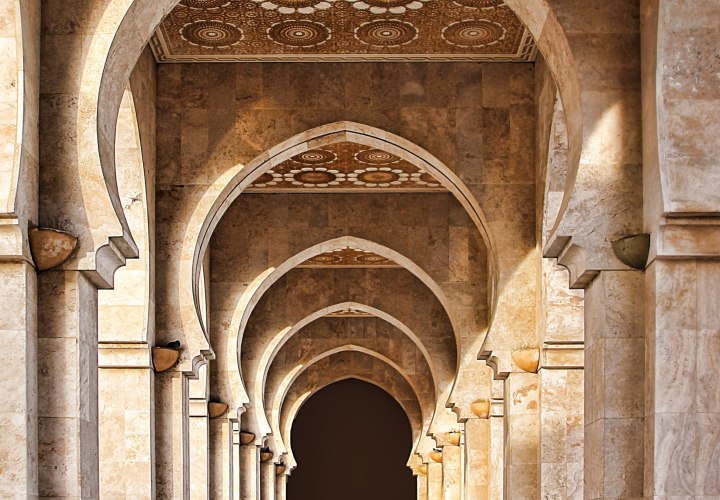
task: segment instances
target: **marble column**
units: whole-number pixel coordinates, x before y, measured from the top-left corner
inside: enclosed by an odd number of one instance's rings
[[[505,442],[504,394],[504,381],[500,380],[494,380],[492,387],[492,396],[490,409],[489,422],[490,441],[489,446],[490,451],[489,464],[489,479],[488,495],[491,500],[502,500],[504,497],[504,462],[505,454],[504,450]]]
[[[655,260],[645,272],[646,296],[646,339],[647,353],[645,413],[645,450],[644,491],[646,498],[687,498],[710,499],[720,498],[720,363],[720,261],[687,259],[683,260]]]
[[[443,448],[442,459],[442,478],[443,482],[442,493],[442,500],[461,500],[462,494],[463,475],[462,454],[462,448],[458,446],[445,445]]]
[[[275,500],[275,489],[276,483],[275,464],[272,458],[267,461],[260,464],[261,500]]]
[[[155,446],[154,405],[154,372],[151,365],[147,344],[101,344],[99,351],[99,448],[100,498],[146,500],[155,499]]]
[[[99,497],[98,429],[97,288],[80,271],[46,271],[38,275],[38,324],[43,326],[38,331],[39,496],[47,498],[62,498],[67,500]]]
[[[210,419],[209,423],[210,429],[210,497],[214,500],[231,500],[233,492],[233,480],[232,475],[233,465],[232,434],[231,429],[232,423],[224,414],[223,416]]]
[[[523,500],[536,498],[538,494],[538,442],[539,438],[538,413],[539,395],[537,374],[524,372],[512,372],[505,382],[505,447],[505,499],[510,500]]]
[[[187,386],[188,382],[187,378],[183,373],[176,371],[167,371],[156,374],[155,379],[156,401],[155,409],[157,498],[161,500],[187,500],[189,496],[189,476],[188,409]]]
[[[260,484],[259,447],[253,443],[240,447],[240,484],[241,500],[259,500]]]
[[[490,456],[490,418],[470,418],[464,424],[465,445],[464,443],[465,459],[464,463],[465,467],[465,500],[489,500]]]
[[[190,500],[208,500],[210,495],[210,482],[209,473],[210,469],[209,450],[209,429],[207,364],[200,366],[198,373],[198,378],[189,380],[189,429],[190,473]]]
[[[283,473],[276,475],[275,488],[275,494],[276,500],[286,500],[287,496],[287,491],[286,487],[287,479],[287,475]]]
[[[241,496],[240,489],[240,452],[241,448],[240,437],[240,422],[237,420],[232,420],[232,449],[231,484],[232,493],[231,496],[232,500],[240,500]]]
[[[417,492],[417,500],[428,500],[428,475],[425,473],[420,473],[416,476]]]
[[[585,290],[585,376],[584,497],[588,499],[611,498],[641,498],[643,494],[643,464],[644,442],[643,432],[645,361],[644,316],[644,294],[643,273],[639,271],[601,271]]]
[[[38,347],[36,315],[36,294],[37,282],[35,270],[29,263],[2,262],[0,266],[0,295],[4,301],[0,317],[0,364],[2,372],[0,379],[0,452],[0,498],[38,498],[38,408],[37,351]]]
[[[433,462],[432,461],[428,464],[427,485],[428,485],[427,492],[427,496],[428,500],[441,500],[443,493],[443,468],[441,463]]]

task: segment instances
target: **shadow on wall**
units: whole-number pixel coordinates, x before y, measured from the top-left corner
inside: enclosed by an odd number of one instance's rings
[[[327,386],[311,396],[298,413],[293,423],[291,436],[292,446],[298,465],[287,481],[287,500],[368,500],[416,500],[416,480],[406,463],[412,447],[411,426],[400,404],[389,394],[372,384],[355,379],[347,379]]]

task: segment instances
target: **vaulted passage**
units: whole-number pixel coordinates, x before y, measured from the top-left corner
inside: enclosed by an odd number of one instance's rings
[[[404,410],[391,395],[374,385],[357,379],[347,379],[327,386],[310,397],[297,414],[292,427],[291,441],[298,465],[287,480],[287,500],[368,500],[412,500],[416,498],[416,480],[411,470],[405,465],[412,447],[411,427]]]

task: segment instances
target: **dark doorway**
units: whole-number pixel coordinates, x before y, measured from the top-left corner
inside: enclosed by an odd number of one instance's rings
[[[317,392],[302,406],[293,423],[291,436],[292,448],[298,465],[288,479],[287,490],[288,500],[416,500],[416,479],[406,465],[412,446],[412,437],[410,423],[404,411],[397,401],[385,391],[372,384],[355,379],[349,379],[329,385]]]

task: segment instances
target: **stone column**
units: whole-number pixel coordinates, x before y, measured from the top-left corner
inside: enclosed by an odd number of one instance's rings
[[[442,496],[442,500],[461,500],[462,494],[462,475],[463,470],[462,463],[462,448],[458,446],[445,445],[443,448],[442,459],[442,477],[443,481]]]
[[[584,389],[584,318],[583,291],[569,289],[568,273],[552,259],[542,259],[542,282],[540,304],[543,313],[539,321],[541,345],[539,376],[540,388],[539,441],[540,475],[540,498],[551,498],[557,500],[581,500],[583,496]]]
[[[276,482],[275,465],[272,459],[260,464],[260,470],[261,494],[260,496],[261,500],[275,500],[275,490]]]
[[[38,332],[39,496],[47,498],[79,499],[99,497],[98,432],[97,289],[80,271],[45,271],[38,276],[38,324],[42,326]]]
[[[488,492],[490,500],[502,500],[504,497],[504,462],[505,454],[504,450],[505,440],[504,397],[504,381],[500,380],[494,380],[492,387],[492,396],[490,409],[489,424],[490,440],[489,447],[490,451],[489,464],[489,485]]]
[[[417,488],[417,500],[428,500],[428,477],[427,473],[421,473],[416,476]]]
[[[198,371],[198,378],[189,380],[189,453],[190,461],[190,500],[208,500],[210,491],[209,468],[209,430],[207,372],[207,365],[203,364]]]
[[[148,500],[155,498],[155,443],[154,406],[154,372],[151,365],[147,343],[127,344],[102,343],[99,348],[99,439],[100,497],[105,498]]]
[[[156,445],[157,497],[161,500],[187,500],[189,496],[189,465],[188,418],[187,377],[179,371],[167,371],[156,374],[155,382],[156,394],[155,419],[156,437]]]
[[[645,275],[646,293],[646,339],[647,353],[645,413],[645,494],[647,498],[720,498],[720,356],[720,260],[656,260],[648,268]]]
[[[537,374],[512,372],[505,382],[505,499],[510,500],[523,500],[536,498],[538,494],[538,442],[539,438],[538,413],[539,395]]]
[[[428,500],[441,500],[443,493],[443,469],[442,464],[431,461],[428,465],[427,484],[428,484],[427,495]]]
[[[276,475],[276,479],[275,494],[276,500],[286,500],[286,496],[287,491],[286,489],[287,475],[283,473]]]
[[[259,500],[260,482],[259,448],[254,442],[240,447],[240,484],[241,500]]]
[[[231,474],[233,469],[231,421],[224,415],[209,420],[210,432],[210,497],[214,500],[231,500],[233,492],[233,479]]]
[[[643,464],[644,444],[643,431],[645,362],[643,273],[639,271],[601,271],[585,290],[585,410],[584,497],[588,499],[611,498],[641,498],[643,494]]]
[[[232,420],[232,450],[231,483],[232,492],[231,496],[232,500],[240,500],[240,452],[241,448],[240,437],[240,424],[238,420]]]
[[[36,315],[37,283],[35,270],[29,263],[2,262],[0,266],[0,294],[4,304],[0,312],[0,365],[2,369],[0,388],[0,498],[36,498],[38,493],[38,382],[37,377],[38,347]]]
[[[489,496],[490,458],[490,418],[470,418],[465,423],[465,443],[464,447],[465,453],[465,500],[488,500]]]

